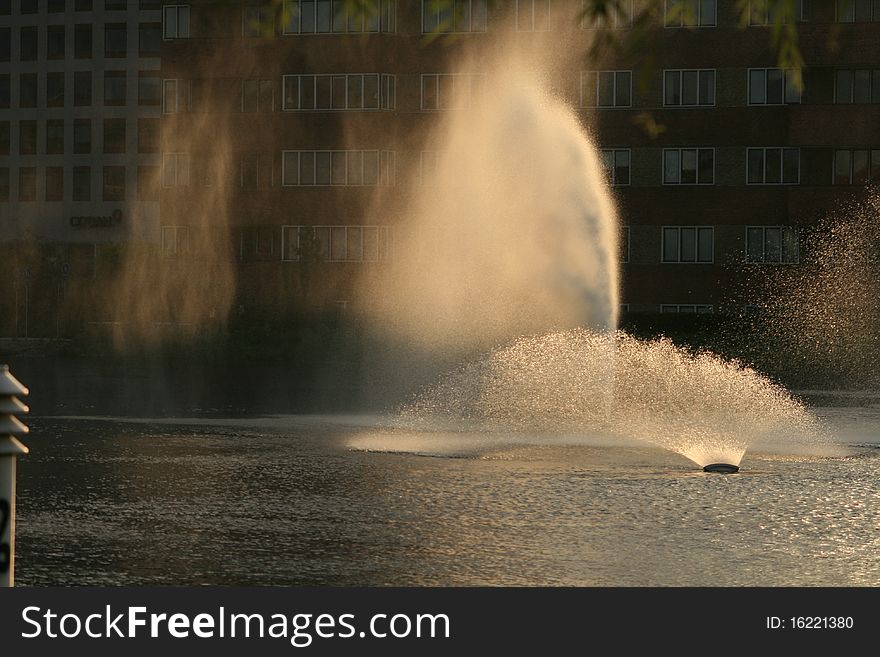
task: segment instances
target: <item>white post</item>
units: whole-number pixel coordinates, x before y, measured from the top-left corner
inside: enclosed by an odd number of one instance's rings
[[[27,413],[29,408],[18,399],[18,395],[28,395],[28,390],[10,374],[7,365],[0,365],[0,587],[10,587],[14,585],[15,528],[15,503],[16,459],[18,455],[28,453],[27,447],[17,440],[16,435],[25,435],[29,429],[16,418],[14,414]]]

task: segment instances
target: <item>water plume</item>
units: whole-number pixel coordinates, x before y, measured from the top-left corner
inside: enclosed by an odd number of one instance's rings
[[[615,328],[618,304],[617,227],[613,204],[605,186],[597,153],[574,112],[549,90],[549,77],[532,63],[523,64],[514,50],[500,48],[486,56],[462,62],[448,86],[439,86],[441,104],[445,92],[454,108],[442,114],[421,155],[421,179],[412,181],[409,205],[395,230],[395,263],[377,280],[367,279],[364,296],[372,301],[369,312],[379,330],[393,339],[437,351],[486,349],[521,335],[585,325],[600,331]]]
[[[400,411],[400,425],[415,429],[454,428],[458,430],[496,434],[566,435],[570,437],[602,435],[645,441],[684,455],[701,466],[716,462],[739,464],[747,448],[754,442],[804,444],[821,443],[822,431],[818,421],[782,388],[751,369],[707,352],[691,353],[664,339],[643,342],[621,331],[615,335],[613,355],[609,354],[609,337],[582,328],[540,336],[522,338],[458,369],[424,391]],[[605,366],[610,357],[614,363],[613,381],[607,381]]]
[[[159,173],[149,183],[155,197],[162,195],[162,229],[170,232],[161,235],[161,249],[128,247],[122,253],[117,275],[105,299],[104,315],[122,327],[113,333],[114,344],[119,350],[139,345],[160,344],[169,340],[188,340],[224,325],[234,298],[236,286],[230,219],[233,203],[235,165],[231,113],[205,112],[202,106],[189,111],[190,102],[207,103],[214,92],[211,81],[201,81],[194,101],[182,88],[186,81],[178,80],[178,94],[173,102],[182,110],[163,119],[162,147],[163,161]]]
[[[750,304],[757,311],[746,317],[749,332],[754,336],[752,350],[763,348],[770,353],[753,353],[754,360],[785,360],[788,378],[810,385],[851,387],[876,384],[880,375],[880,217],[880,194],[874,191],[861,200],[845,203],[812,226],[800,230],[800,264],[777,266],[755,265],[745,280],[739,302]]]

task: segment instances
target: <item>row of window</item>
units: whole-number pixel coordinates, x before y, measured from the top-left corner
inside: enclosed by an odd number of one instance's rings
[[[282,150],[282,186],[393,186],[396,182],[396,153],[392,151],[368,150]],[[787,147],[755,147],[746,149],[746,182],[750,185],[795,185],[800,183],[800,149]],[[666,185],[714,185],[715,152],[713,148],[663,148],[662,183]],[[880,149],[857,149],[833,150],[833,183],[840,185],[880,185]],[[38,121],[24,120],[18,122],[18,155],[65,154],[65,120],[46,120],[42,149],[38,148]],[[611,186],[626,186],[632,183],[632,157],[630,149],[602,149],[599,157]],[[123,118],[104,118],[102,122],[102,153],[118,154],[127,152],[127,120]],[[138,153],[158,153],[160,148],[160,120],[153,118],[138,118],[136,124]],[[93,153],[92,120],[88,118],[74,119],[71,126],[71,151],[75,154]],[[437,151],[422,151],[420,162],[422,183],[429,184],[436,167]],[[0,157],[11,153],[12,137],[11,122],[0,120]],[[189,178],[187,174],[181,182],[166,182],[166,186],[189,186]],[[186,153],[165,154],[165,157],[188,158]]]
[[[689,107],[714,106],[716,101],[716,71],[712,69],[674,69],[663,71],[663,105],[667,107]],[[633,73],[630,69],[614,71],[586,71],[581,73],[580,107],[627,108],[632,107],[633,95],[632,87]],[[748,69],[747,91],[749,105],[781,105],[801,102],[801,91],[794,85],[794,72],[775,68]],[[880,102],[880,96],[873,100],[869,89],[867,100],[862,100],[863,94],[858,95],[859,100],[853,100],[852,82],[849,87],[841,87],[840,93],[836,93],[835,102],[843,103],[862,102]],[[847,74],[854,75],[855,71],[838,71],[841,82],[845,81]],[[877,71],[878,90],[880,94],[880,71]],[[872,71],[866,71],[869,75],[869,85]],[[858,71],[861,80],[863,71]]]
[[[282,107],[283,111],[363,111],[396,109],[397,78],[394,74],[354,74],[286,75],[282,77],[283,90]],[[421,74],[421,109],[426,111],[447,110],[472,107],[479,96],[484,76],[477,74]],[[714,106],[716,72],[712,69],[677,69],[663,71],[663,102],[666,107]],[[632,71],[600,71],[581,73],[581,107],[632,108]],[[159,71],[139,71],[137,104],[144,106],[162,105],[165,113],[191,111],[194,80],[166,79],[160,89]],[[750,69],[748,103],[755,105],[799,103],[802,95],[792,85],[787,72],[777,69]],[[880,69],[847,69],[835,71],[835,102],[839,104],[880,103]],[[271,79],[247,79],[241,81],[240,102],[242,112],[270,112],[275,110],[274,83]],[[126,71],[104,71],[104,105],[126,105]],[[66,72],[45,73],[46,107],[65,107]],[[38,107],[38,73],[21,73],[19,77],[19,107]],[[74,75],[73,105],[92,105],[92,71],[76,71]],[[10,108],[12,76],[0,73],[0,108]]]
[[[101,173],[101,193],[100,198],[104,201],[126,201],[126,166],[103,166]],[[88,166],[73,166],[71,173],[71,189],[70,198],[74,201],[93,201],[93,191],[92,168]],[[64,167],[45,167],[43,178],[45,192],[41,200],[50,201],[65,201],[65,178]],[[20,167],[17,171],[18,184],[17,189],[17,201],[22,202],[33,202],[38,200],[38,169],[34,167]],[[0,167],[0,201],[10,201],[10,168]],[[156,167],[138,167],[138,184],[139,194],[144,193],[148,186],[153,184],[147,176],[155,174]]]
[[[314,34],[393,33],[397,28],[397,0],[379,0],[354,7],[341,0],[284,0],[281,16],[281,33],[288,35]],[[421,0],[421,30],[423,34],[440,33],[478,33],[487,31],[489,20],[486,0],[452,0],[442,3],[431,0]],[[717,25],[717,0],[664,0],[664,26],[668,28],[713,27]],[[551,30],[551,0],[514,0],[516,30],[530,32]],[[610,16],[596,21],[587,10],[586,0],[582,0],[581,28],[599,27],[626,28],[633,26],[633,0],[625,0],[608,6]],[[840,23],[880,21],[880,0],[836,0],[835,19]],[[771,9],[767,0],[755,0],[750,3],[749,25],[771,25],[781,18],[782,22],[807,20],[807,1],[800,0],[796,3],[793,15],[776,16],[777,4]],[[275,32],[274,11],[266,7],[248,6],[242,11],[242,34],[246,37],[256,37]],[[163,17],[165,39],[189,38],[189,5],[164,6]]]
[[[68,150],[65,146],[65,120],[46,120],[42,149],[38,149],[38,122],[34,120],[23,120],[18,122],[18,155],[48,154],[63,154]],[[127,124],[126,118],[105,118],[101,120],[102,136],[102,152],[106,154],[118,154],[127,152],[126,138]],[[137,118],[137,153],[158,153],[160,149],[160,127],[158,118]],[[88,154],[93,152],[92,118],[80,118],[72,120],[70,151],[75,154]],[[0,121],[0,155],[9,155],[11,148],[11,125],[9,121]]]
[[[668,107],[705,107],[715,105],[715,69],[663,70],[663,106]],[[586,71],[581,74],[581,106],[605,108],[612,107],[632,107],[632,71]],[[748,70],[748,105],[783,105],[801,102],[801,91],[795,84],[793,71],[774,68],[754,68]],[[834,102],[838,104],[856,104],[880,103],[880,69],[839,69],[834,72]]]
[[[800,152],[798,148],[784,147],[757,147],[746,149],[747,164],[746,171],[746,182],[750,185],[795,185],[800,183]],[[715,154],[713,148],[674,148],[663,150],[663,162],[662,183],[670,185],[714,185],[714,166]],[[834,149],[833,154],[833,183],[843,185],[880,185],[880,149]],[[601,149],[600,155],[606,178],[612,186],[625,186],[631,184],[631,172],[632,158],[630,149]]]
[[[72,98],[68,100],[67,72],[49,72],[45,74],[45,107],[66,107],[71,102],[74,107],[94,105],[93,84],[93,75],[91,71],[77,71],[73,73]],[[103,106],[125,106],[128,102],[128,73],[124,70],[108,70],[103,72]],[[162,79],[159,71],[138,71],[137,104],[141,106],[159,106],[162,101]],[[39,101],[39,76],[35,73],[23,73],[19,75],[18,100],[18,108],[35,108],[42,105]],[[9,74],[0,76],[0,108],[9,108],[11,104],[11,80]]]
[[[281,227],[281,259],[285,261],[372,262],[390,259],[392,243],[392,228],[384,226],[326,225],[311,226],[287,225]],[[798,229],[790,226],[746,226],[745,231],[745,262],[759,264],[797,264],[800,258]],[[698,226],[666,226],[661,228],[661,262],[672,264],[711,264],[714,260],[714,228]],[[162,249],[166,256],[174,257],[186,254],[189,246],[189,227],[168,225],[162,228]],[[279,255],[275,248],[277,229],[266,227],[249,229],[254,242],[248,254],[270,257]],[[624,239],[623,260],[628,262],[628,241],[629,231],[626,227],[622,232]],[[240,249],[244,255],[244,234]]]
[[[117,58],[126,57],[128,53],[128,32],[126,23],[105,23],[103,27],[103,53],[105,58]],[[46,25],[43,38],[45,58],[49,60],[59,60],[68,57],[68,25]],[[138,55],[142,57],[157,57],[161,54],[161,23],[139,23],[138,28]],[[39,55],[40,27],[36,26],[19,27],[16,56],[14,61],[36,61]],[[76,24],[72,26],[73,44],[73,57],[77,59],[91,59],[94,55],[93,24]],[[2,27],[0,31],[0,62],[8,62],[13,60],[12,35],[10,27]]]
[[[745,231],[745,244],[744,253],[746,262],[758,264],[795,264],[800,261],[798,228],[787,226],[746,226]],[[663,226],[661,230],[661,262],[672,264],[712,264],[714,260],[714,226]],[[622,235],[621,253],[623,262],[629,262],[629,228],[624,228]]]
[[[48,13],[61,13],[71,9],[76,12],[91,11],[97,7],[103,6],[104,11],[126,11],[130,5],[135,6],[135,0],[106,0],[94,2],[90,0],[46,0],[45,7]],[[42,4],[41,0],[18,0],[17,4],[11,0],[0,0],[0,15],[11,15],[13,6],[17,6],[20,14],[25,15],[39,13]],[[137,0],[137,5],[140,10],[157,10],[162,8],[162,0]]]
[[[381,74],[341,74],[337,75],[283,75],[283,107],[284,111],[369,110],[394,110],[396,106],[396,76]]]

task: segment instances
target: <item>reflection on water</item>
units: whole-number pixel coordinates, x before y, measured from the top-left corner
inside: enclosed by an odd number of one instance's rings
[[[31,454],[20,461],[17,583],[23,585],[121,584],[352,585],[880,585],[880,458],[875,457],[880,412],[867,419],[863,408],[850,426],[847,412],[837,409],[829,417],[855,447],[853,456],[839,458],[747,452],[740,476],[706,475],[679,455],[634,444],[495,441],[475,450],[449,450],[448,458],[427,458],[387,444],[383,452],[352,449],[375,429],[358,428],[361,418],[252,420],[175,423],[36,418],[32,423]]]

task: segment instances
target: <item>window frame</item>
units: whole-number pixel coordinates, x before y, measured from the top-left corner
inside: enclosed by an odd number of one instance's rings
[[[162,40],[167,41],[181,39],[191,38],[191,6],[188,4],[162,5]],[[175,16],[174,26],[174,30],[169,30],[169,22],[167,17],[172,11]],[[185,15],[185,21],[183,21],[184,30],[181,29],[181,14]]]
[[[797,185],[801,185],[801,148],[792,146],[766,146],[762,147],[746,147],[746,186],[776,186]],[[767,182],[767,151],[779,150],[780,164],[780,182]],[[750,154],[755,151],[762,151],[762,174],[763,182],[751,182]],[[785,180],[785,157],[786,151],[795,151],[797,154],[797,180],[793,182]]]
[[[679,12],[678,20],[678,24],[671,24],[668,17],[670,6],[675,3],[682,3],[686,0],[664,0],[663,25],[665,29],[673,29],[712,28],[717,27],[718,11],[718,4],[717,0],[707,0],[714,3],[714,7],[712,23],[702,23],[702,17],[703,9],[701,0],[697,0],[696,4],[698,12],[695,25],[688,25],[684,24],[684,12]]]
[[[614,187],[623,187],[632,185],[632,148],[599,148],[599,155],[601,160],[600,164],[605,168],[604,157],[609,153],[613,159],[611,167],[610,176],[606,168],[605,171],[608,181],[609,186]],[[626,153],[629,159],[628,168],[627,182],[617,182],[617,158],[619,153]]]
[[[803,100],[803,90],[797,90],[793,85],[789,84],[789,77],[792,73],[793,69],[781,69],[777,67],[753,67],[747,69],[746,81],[747,101],[747,106],[751,107],[797,105],[802,104]],[[770,102],[766,99],[769,97],[769,71],[781,71],[783,75],[783,81],[782,98],[781,102]],[[764,72],[764,77],[763,90],[765,99],[763,103],[752,100],[752,72]],[[789,89],[797,93],[797,100],[788,100]]]
[[[714,225],[710,226],[698,225],[662,225],[661,229],[660,252],[661,257],[660,260],[661,264],[706,265],[710,265],[715,264],[714,253],[715,255]],[[682,260],[682,240],[681,238],[682,230],[694,230],[695,259],[692,261],[686,260]],[[666,260],[666,230],[677,230],[677,260]],[[711,252],[709,260],[700,260],[700,231],[707,230],[711,231]]]
[[[776,225],[748,225],[744,227],[744,260],[747,264],[764,265],[795,265],[800,264],[800,230],[798,226]],[[767,229],[780,229],[780,240],[779,261],[767,260]],[[754,260],[750,259],[750,231],[761,230],[761,250],[762,254],[760,260]],[[785,259],[785,236],[787,230],[795,235],[795,250],[794,259],[788,260]]]
[[[283,74],[281,90],[281,111],[288,112],[367,112],[396,111],[396,97],[397,75],[384,73],[329,73],[315,74],[308,73],[304,74]],[[349,94],[351,87],[351,80],[360,77],[361,103],[360,107],[349,107]],[[344,107],[333,107],[334,102],[333,87],[335,78],[344,78]],[[365,91],[367,78],[375,78],[377,98],[376,107],[371,107],[366,104],[367,97]],[[330,94],[329,107],[318,107],[319,97],[319,79],[325,80]],[[303,97],[304,79],[311,79],[313,107],[303,108]],[[295,81],[297,99],[296,106],[288,106],[288,85]],[[385,97],[390,91],[394,93],[392,100]]]
[[[483,0],[454,0],[452,12],[453,12],[449,25],[450,29],[439,29],[442,25],[441,19],[443,10],[440,6],[434,9],[435,15],[434,22],[437,27],[431,30],[426,30],[426,13],[430,8],[426,9],[426,5],[432,4],[434,0],[422,0],[420,4],[421,6],[420,23],[420,34],[424,35],[429,34],[481,34],[489,32],[489,17],[488,4]],[[463,30],[456,29],[456,24],[455,15],[456,5],[460,2],[468,2],[468,15],[469,29]],[[482,5],[482,16],[485,21],[481,29],[473,29],[474,15],[474,5]]]
[[[687,109],[709,107],[715,107],[717,100],[717,69],[713,68],[707,68],[703,69],[663,69],[662,96],[664,109]],[[697,72],[697,104],[684,104],[683,84],[684,73]],[[667,73],[674,73],[678,75],[681,102],[677,104],[671,104],[667,103]],[[700,78],[703,73],[712,73],[711,102],[705,103],[700,103]]]
[[[691,146],[693,147],[671,147],[662,149],[661,170],[661,181],[663,186],[712,186],[716,184],[716,166],[715,147]],[[692,150],[696,151],[696,182],[690,183],[681,182],[683,161],[682,152]],[[700,182],[699,167],[699,163],[700,151],[711,151],[712,155],[712,182]],[[678,157],[679,161],[678,168],[678,182],[671,182],[666,180],[666,154],[673,151],[678,152]]]

